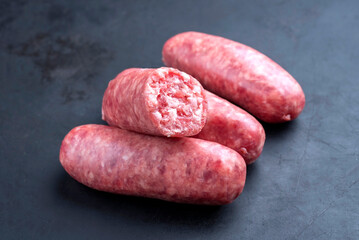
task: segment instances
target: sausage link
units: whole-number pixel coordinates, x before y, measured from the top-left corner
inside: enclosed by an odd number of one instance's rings
[[[206,95],[208,103],[208,114],[207,123],[199,134],[195,136],[195,137],[210,141],[214,141],[233,149],[242,155],[247,165],[253,163],[260,155],[263,149],[265,138],[265,132],[262,125],[251,115],[244,110],[206,90]]]
[[[192,136],[198,133],[203,127],[206,121],[207,113],[207,103],[205,97],[204,89],[198,81],[191,76],[176,69],[163,67],[156,69],[144,69],[134,68],[128,69],[120,73],[114,80],[110,81],[103,98],[102,111],[102,118],[110,125],[137,132],[170,137]]]
[[[170,138],[151,136],[128,131],[114,127],[90,124],[77,127],[71,130],[64,139],[60,151],[60,161],[65,170],[75,179],[86,186],[102,191],[128,195],[140,196],[184,203],[218,205],[227,204],[233,201],[242,191],[245,183],[246,173],[246,166],[242,157],[233,150],[217,143],[194,138]]]
[[[203,87],[237,104],[245,109],[261,120],[270,123],[278,123],[293,120],[302,112],[305,104],[305,96],[298,82],[286,71],[276,63],[263,54],[245,45],[231,40],[216,36],[195,32],[186,32],[177,35],[169,39],[164,45],[162,53],[164,65],[177,68],[190,74],[202,83]]]

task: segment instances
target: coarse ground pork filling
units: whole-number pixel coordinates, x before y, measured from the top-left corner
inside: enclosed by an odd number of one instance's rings
[[[206,113],[204,93],[200,84],[192,77],[185,73],[173,69],[165,68],[160,68],[151,75],[151,81],[149,81],[148,88],[149,93],[147,101],[148,107],[150,111],[152,120],[159,129],[164,135],[169,137],[184,136],[190,136],[195,135],[200,132],[204,125],[205,121]]]

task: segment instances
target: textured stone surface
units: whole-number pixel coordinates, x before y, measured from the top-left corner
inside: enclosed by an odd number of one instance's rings
[[[358,69],[359,59],[359,2],[355,0],[284,1],[280,0],[230,1],[201,0],[197,1],[139,1],[51,1],[54,2],[13,0],[0,2],[0,237],[6,239],[240,239],[359,239],[359,146],[359,98]],[[306,95],[306,106],[299,118],[290,123],[277,125],[264,124],[267,138],[262,155],[248,169],[246,185],[240,197],[231,204],[221,207],[204,207],[167,203],[163,201],[113,195],[92,190],[76,182],[64,171],[59,162],[58,155],[62,139],[73,127],[88,123],[101,123],[101,100],[109,80],[122,70],[132,67],[162,67],[161,52],[164,42],[173,35],[190,30],[199,31],[222,36],[251,46],[267,55],[291,73],[301,85]]]

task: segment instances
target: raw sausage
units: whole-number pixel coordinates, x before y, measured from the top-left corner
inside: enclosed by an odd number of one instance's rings
[[[109,126],[89,124],[77,127],[71,130],[64,139],[60,151],[60,161],[65,170],[75,179],[87,186],[98,190],[120,194],[140,196],[184,203],[218,205],[230,203],[242,192],[245,183],[246,173],[246,166],[242,157],[233,150],[217,143],[194,138],[169,138],[145,135]]]
[[[208,105],[208,112],[207,123],[199,134],[194,137],[202,139],[217,142],[235,150],[243,157],[247,164],[253,163],[258,158],[262,151],[265,140],[265,132],[261,124],[251,115],[242,109],[206,90],[206,94]]]
[[[207,113],[207,103],[205,97],[204,89],[198,81],[189,75],[176,69],[163,67],[156,69],[144,69],[134,68],[128,69],[120,73],[114,80],[110,81],[103,98],[102,111],[102,118],[110,125],[119,127],[123,129],[154,135],[159,135],[171,137],[192,136],[198,133],[203,127],[206,121]]]
[[[245,109],[261,120],[271,123],[276,123],[288,121],[295,119],[303,110],[305,103],[305,97],[301,87],[295,79],[286,71],[268,57],[250,47],[234,41],[220,37],[196,32],[186,32],[177,35],[169,39],[164,45],[162,53],[164,65],[177,68],[190,74],[202,83],[203,87],[237,104]]]

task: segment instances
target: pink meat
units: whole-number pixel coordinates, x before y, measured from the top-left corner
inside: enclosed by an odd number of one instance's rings
[[[204,90],[199,82],[189,75],[176,69],[166,67],[155,69],[142,69],[136,68],[128,69],[120,73],[114,80],[110,81],[103,98],[102,111],[102,118],[110,125],[137,132],[170,137],[192,136],[198,133],[203,127],[206,121],[207,113],[207,105]]]
[[[220,37],[196,32],[186,32],[177,35],[168,40],[164,45],[162,54],[165,65],[177,68],[188,73],[200,81],[205,88],[239,105],[261,120],[271,123],[276,123],[288,121],[295,119],[303,110],[305,103],[305,97],[301,87],[291,75],[268,57],[250,47],[234,41]]]
[[[208,103],[208,114],[207,123],[199,134],[195,136],[195,137],[210,141],[214,141],[233,149],[239,153],[244,159],[247,164],[253,163],[260,155],[263,149],[265,138],[265,132],[261,124],[251,115],[242,109],[206,90],[206,95]]]
[[[113,193],[146,197],[184,203],[218,205],[230,203],[242,192],[245,183],[246,173],[246,166],[244,160],[238,153],[231,149],[216,143],[194,138],[168,138],[145,135],[120,129],[115,127],[100,125],[84,125],[72,129],[63,140],[60,152],[60,161],[65,170],[75,179],[86,186],[99,190]]]

